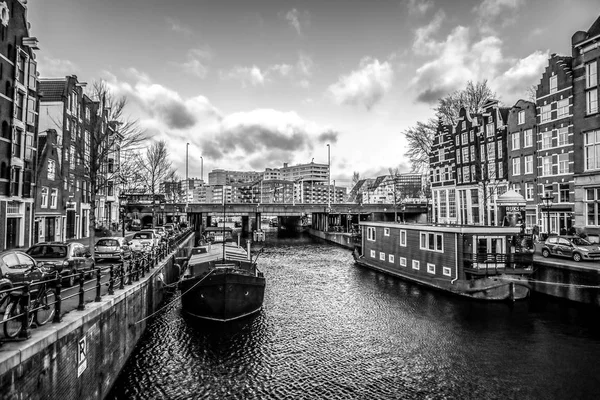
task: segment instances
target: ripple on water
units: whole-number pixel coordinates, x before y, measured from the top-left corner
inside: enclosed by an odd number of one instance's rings
[[[276,240],[270,239],[258,262],[267,279],[264,307],[259,314],[233,324],[221,325],[198,323],[182,316],[177,302],[153,321],[120,376],[108,398],[117,399],[191,398],[272,399],[360,399],[483,398],[490,399],[554,397],[558,394],[595,393],[600,387],[590,370],[568,375],[568,380],[556,372],[565,362],[583,360],[593,364],[600,353],[600,333],[579,325],[584,337],[573,335],[573,316],[566,325],[556,321],[543,312],[528,310],[529,305],[519,304],[512,309],[503,304],[474,303],[415,285],[353,265],[350,251],[305,239]]]

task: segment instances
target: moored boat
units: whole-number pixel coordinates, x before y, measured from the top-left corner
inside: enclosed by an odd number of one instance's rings
[[[362,251],[357,247],[353,254],[357,264],[425,285],[475,299],[488,300],[517,300],[526,298],[529,294],[528,276],[533,273],[533,251],[530,237],[522,234],[518,227],[401,224],[393,223],[363,221],[361,225],[362,233]]]
[[[250,260],[250,252],[231,241],[231,228],[213,228],[208,234],[206,241],[193,248],[182,278],[179,285],[182,295],[182,311],[191,316],[202,319],[225,322],[241,318],[257,312],[262,308],[265,286],[264,274],[257,269],[256,260]]]

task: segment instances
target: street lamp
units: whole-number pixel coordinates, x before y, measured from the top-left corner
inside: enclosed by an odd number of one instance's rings
[[[553,197],[549,192],[546,192],[543,197],[542,195],[540,198],[546,208],[547,216],[547,237],[551,236],[550,235],[550,206],[551,206],[554,199],[554,195]]]
[[[405,223],[405,211],[406,205],[403,203],[401,203],[402,220],[402,223]]]
[[[330,144],[327,144],[328,152],[328,197],[328,208],[330,208],[331,204],[330,192],[331,188],[330,181]]]

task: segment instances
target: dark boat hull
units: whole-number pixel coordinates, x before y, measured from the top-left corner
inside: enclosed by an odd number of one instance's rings
[[[265,277],[248,274],[244,274],[230,270],[224,270],[217,273],[211,273],[208,277],[200,276],[186,278],[179,283],[182,295],[182,309],[184,313],[197,318],[209,320],[226,322],[247,316],[259,311],[262,307],[264,297],[265,283]]]

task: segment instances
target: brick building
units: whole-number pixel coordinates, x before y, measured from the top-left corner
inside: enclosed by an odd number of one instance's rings
[[[57,141],[58,138],[57,131],[53,129],[48,129],[39,134],[38,145],[38,167],[36,173],[36,181],[39,194],[35,200],[35,218],[33,235],[34,243],[42,241],[60,241],[64,239],[62,227],[66,218],[66,201],[69,199],[64,196],[63,185],[63,181],[58,168],[61,161],[59,156],[60,152],[60,146]]]
[[[34,176],[36,158],[37,126],[37,69],[34,50],[38,50],[37,39],[29,36],[29,24],[27,20],[27,9],[25,1],[9,0],[0,3],[0,126],[0,249],[6,249],[30,246],[33,226],[34,214],[33,200],[37,194]]]

